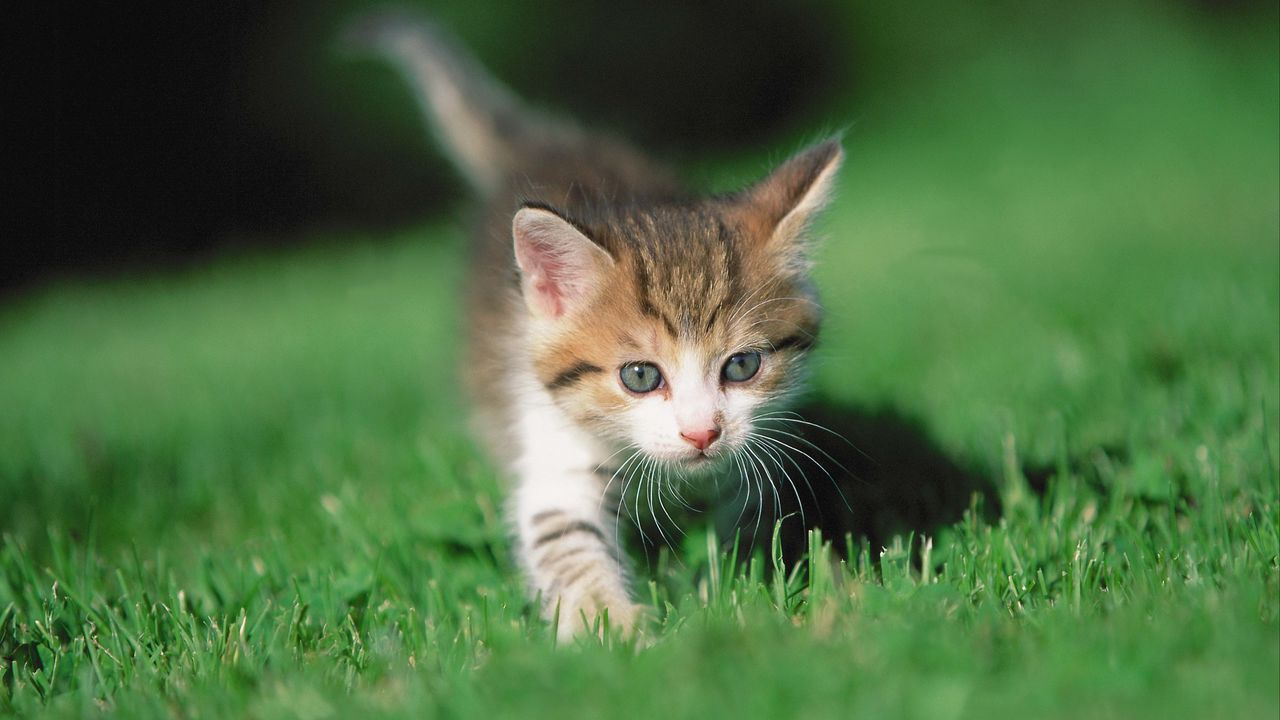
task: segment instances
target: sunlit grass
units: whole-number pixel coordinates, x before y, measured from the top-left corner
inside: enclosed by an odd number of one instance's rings
[[[974,512],[926,537],[904,534],[882,548],[839,537],[788,573],[767,546],[748,553],[693,527],[682,545],[659,559],[638,591],[655,609],[642,651],[614,641],[558,651],[524,595],[509,556],[500,482],[469,439],[456,379],[463,230],[438,221],[395,237],[325,237],[303,252],[223,259],[197,271],[114,280],[62,283],[0,308],[0,712],[336,717],[359,714],[690,717],[1275,716],[1280,691],[1280,147],[1273,48],[1152,25],[1150,43],[1131,45],[1123,23],[1084,33],[1070,52],[972,58],[957,72],[884,105],[846,135],[850,157],[817,260],[829,317],[813,380],[817,398],[848,407],[889,407],[918,420],[947,455],[991,480],[1002,516]],[[1035,62],[1060,69],[1051,85]]]

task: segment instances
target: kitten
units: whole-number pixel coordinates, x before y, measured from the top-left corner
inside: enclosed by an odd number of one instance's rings
[[[514,480],[511,504],[517,551],[531,591],[563,641],[590,630],[606,611],[609,625],[629,633],[644,614],[628,589],[628,569],[616,539],[622,501],[634,482],[636,502],[680,485],[709,488],[716,473],[770,478],[762,458],[781,464],[782,445],[760,440],[761,419],[798,387],[806,355],[817,338],[821,313],[809,275],[806,231],[829,198],[844,153],[834,138],[798,153],[760,181],[736,193],[702,198],[690,192],[667,170],[621,143],[529,111],[429,23],[402,16],[385,16],[361,25],[359,39],[391,60],[410,83],[444,149],[485,202],[486,218],[472,245],[467,300],[469,336],[466,372],[479,434]]]

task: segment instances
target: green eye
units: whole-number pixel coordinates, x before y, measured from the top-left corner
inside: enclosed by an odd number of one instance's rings
[[[662,383],[662,376],[657,366],[646,362],[637,362],[624,365],[620,370],[620,379],[625,387],[635,393],[648,393],[660,387]]]
[[[761,357],[758,352],[752,351],[733,354],[726,362],[722,370],[722,379],[733,382],[744,382],[755,376],[759,369],[761,362]]]

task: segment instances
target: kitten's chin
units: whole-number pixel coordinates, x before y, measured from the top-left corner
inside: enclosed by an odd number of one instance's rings
[[[710,474],[720,469],[728,460],[732,453],[727,451],[721,451],[710,454],[696,453],[663,458],[663,461],[683,474],[696,475]]]

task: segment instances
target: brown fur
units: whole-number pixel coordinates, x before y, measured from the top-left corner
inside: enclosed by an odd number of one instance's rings
[[[543,385],[554,388],[557,401],[579,422],[607,435],[620,436],[609,415],[630,400],[617,381],[617,368],[629,361],[663,361],[677,353],[677,343],[692,343],[711,356],[748,348],[769,349],[786,341],[779,354],[784,362],[770,364],[753,385],[762,394],[784,393],[796,384],[795,361],[817,338],[821,312],[807,273],[802,232],[778,238],[775,231],[823,171],[840,162],[839,144],[829,140],[801,154],[760,183],[736,194],[695,201],[670,180],[671,174],[615,144],[585,144],[575,152],[566,146],[513,173],[506,190],[490,200],[486,222],[477,239],[469,277],[469,349],[465,371],[484,433],[501,457],[510,460],[511,449],[493,435],[510,425],[512,408],[505,382],[512,362],[532,362]],[[521,300],[510,235],[510,216],[523,204],[554,210],[608,252],[618,263],[589,309],[573,319],[559,335],[532,348],[532,359],[519,356],[526,309]],[[556,379],[585,365],[600,369],[576,372],[572,382],[557,383]]]
[[[545,616],[558,619],[563,641],[605,610],[623,630],[633,628],[642,614],[627,590],[627,569],[611,532],[642,455],[634,502],[645,483],[661,504],[666,470],[717,471],[735,460],[744,482],[754,481],[762,501],[765,481],[772,487],[771,462],[785,475],[781,454],[790,445],[765,435],[761,413],[796,388],[822,318],[808,273],[807,226],[825,203],[843,154],[836,140],[819,143],[739,193],[700,198],[674,179],[674,174],[615,140],[587,133],[524,109],[427,22],[395,16],[373,19],[362,36],[396,62],[411,80],[431,125],[463,173],[485,197],[483,220],[469,258],[466,372],[479,436],[518,480],[511,500],[518,555]],[[613,472],[601,467],[621,451],[634,450]]]

